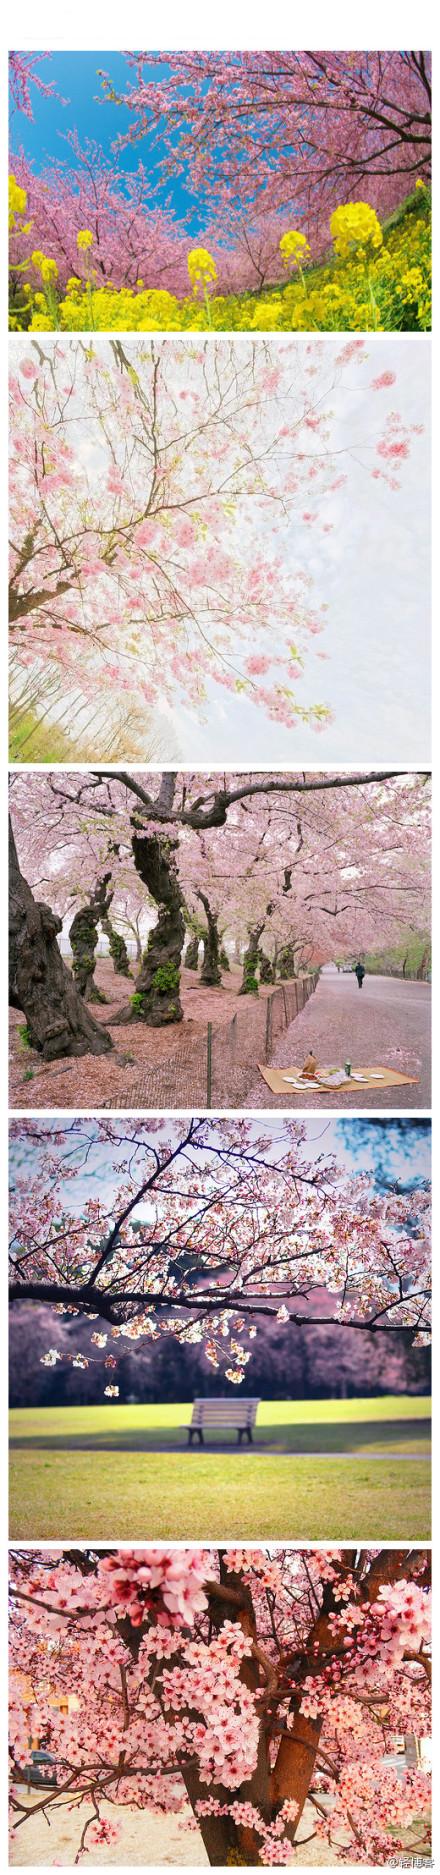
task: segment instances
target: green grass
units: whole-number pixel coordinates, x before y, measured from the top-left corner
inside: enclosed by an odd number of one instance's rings
[[[318,1458],[300,1460],[243,1454],[231,1456],[121,1453],[93,1454],[46,1454],[15,1453],[11,1478],[11,1537],[15,1539],[112,1540],[194,1539],[199,1540],[336,1540],[430,1540],[429,1464],[406,1464]]]
[[[35,760],[42,763],[77,758],[77,751],[67,736],[53,723],[49,725],[39,721],[38,714],[30,709],[25,711],[11,707],[9,747],[9,759],[14,762]]]
[[[191,1417],[191,1404],[80,1407],[13,1411],[11,1415],[11,1536],[15,1539],[142,1539],[146,1538],[348,1540],[386,1539],[427,1540],[430,1534],[428,1441],[430,1401],[425,1398],[387,1396],[377,1400],[262,1402],[259,1408],[255,1452],[237,1452],[233,1431],[227,1436],[232,1450],[219,1454],[215,1444],[226,1443],[226,1435],[209,1433],[210,1450],[186,1452],[184,1425]],[[420,1462],[398,1462],[399,1455],[411,1453]],[[357,1458],[341,1457],[343,1452],[357,1452]]]
[[[63,1434],[99,1434],[110,1430],[118,1432],[169,1430],[187,1424],[191,1417],[192,1402],[162,1404],[108,1405],[12,1409],[10,1415],[10,1432],[13,1437],[24,1436],[38,1439],[42,1433],[59,1437]],[[257,1428],[281,1426],[348,1424],[409,1419],[425,1419],[430,1417],[431,1403],[429,1397],[401,1395],[372,1398],[261,1401],[257,1413]]]

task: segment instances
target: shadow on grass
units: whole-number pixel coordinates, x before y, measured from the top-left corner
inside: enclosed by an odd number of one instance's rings
[[[299,1456],[303,1455],[377,1457],[426,1457],[429,1446],[431,1422],[426,1418],[328,1425],[305,1425],[258,1427],[254,1436],[253,1446],[239,1445],[234,1429],[217,1431],[213,1429],[206,1434],[205,1454],[230,1452]],[[84,1433],[69,1434],[64,1430],[58,1434],[14,1435],[10,1441],[10,1450],[101,1452],[108,1451],[186,1453],[189,1457],[200,1454],[199,1445],[188,1448],[186,1426],[174,1429],[117,1429],[113,1436],[109,1430],[88,1435]]]

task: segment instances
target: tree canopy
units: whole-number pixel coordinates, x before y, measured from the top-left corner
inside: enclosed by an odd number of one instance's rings
[[[325,727],[330,714],[323,688],[318,640],[326,621],[326,603],[313,588],[308,538],[324,539],[335,528],[331,499],[361,473],[374,481],[378,502],[388,489],[396,501],[418,424],[406,423],[399,410],[398,372],[375,372],[361,337],[346,343],[290,340],[283,348],[247,341],[164,343],[157,339],[55,342],[49,349],[43,338],[21,344],[11,371],[11,544],[10,625],[14,672],[42,672],[50,661],[67,686],[73,679],[88,701],[99,693],[111,712],[115,690],[129,717],[134,701],[166,713],[181,703],[202,719],[212,697],[244,697],[282,727]]]
[[[91,1337],[93,1357],[103,1361],[106,1396],[115,1398],[113,1342],[125,1337],[134,1342],[166,1334],[191,1345],[202,1344],[209,1364],[238,1386],[245,1380],[260,1319],[302,1326],[323,1323],[391,1337],[404,1333],[410,1345],[424,1346],[429,1337],[430,1254],[429,1193],[425,1184],[380,1189],[364,1171],[346,1177],[332,1155],[308,1156],[306,1126],[291,1121],[259,1131],[255,1122],[199,1119],[177,1122],[112,1118],[12,1122],[12,1189],[10,1267],[10,1300],[50,1304],[54,1311],[54,1343],[42,1360],[50,1366],[67,1355],[56,1346],[56,1316],[72,1313],[97,1321]],[[89,1357],[71,1349],[66,1357],[84,1367]]]
[[[430,1612],[428,1552],[397,1549],[348,1550],[174,1549],[79,1550],[28,1555],[22,1550],[11,1556],[11,1691],[12,1825],[14,1840],[26,1829],[27,1818],[42,1810],[47,1820],[67,1799],[78,1813],[78,1855],[118,1840],[118,1823],[101,1808],[111,1803],[168,1813],[190,1805],[212,1866],[238,1862],[254,1866],[289,1863],[306,1801],[312,1837],[338,1849],[338,1860],[387,1864],[410,1843],[414,1855],[427,1841],[430,1780],[425,1770],[391,1763],[397,1734],[429,1732]],[[18,1779],[29,1759],[29,1735],[42,1738],[56,1760],[57,1786],[24,1805]]]

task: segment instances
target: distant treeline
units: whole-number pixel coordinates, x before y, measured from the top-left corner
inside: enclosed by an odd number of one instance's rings
[[[431,939],[428,933],[415,934],[409,931],[403,933],[397,943],[373,952],[359,952],[359,959],[364,965],[367,973],[392,976],[407,979],[425,981],[429,979],[431,974]],[[345,959],[335,959],[338,970],[347,970],[350,966]],[[358,959],[357,955],[353,960],[353,968]]]
[[[430,1393],[430,1349],[409,1349],[404,1335],[373,1334],[328,1326],[301,1328],[273,1323],[260,1325],[256,1339],[251,1342],[252,1353],[243,1390],[268,1399],[295,1399],[367,1396],[388,1393]],[[103,1401],[106,1378],[101,1359],[97,1361],[89,1324],[54,1317],[50,1309],[23,1304],[12,1309],[10,1329],[10,1398],[12,1407],[96,1404]],[[118,1363],[110,1378],[119,1386],[119,1401],[142,1403],[185,1401],[197,1395],[234,1393],[238,1391],[210,1366],[200,1350],[165,1335],[155,1343],[111,1341],[111,1351]],[[54,1369],[41,1365],[41,1356],[54,1345],[64,1358]],[[85,1369],[73,1368],[70,1357],[77,1351],[91,1363]]]

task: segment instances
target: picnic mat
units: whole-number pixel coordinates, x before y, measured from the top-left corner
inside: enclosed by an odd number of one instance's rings
[[[324,1092],[344,1093],[351,1086],[360,1089],[371,1088],[380,1092],[382,1088],[407,1084],[417,1085],[420,1078],[406,1075],[394,1069],[372,1066],[354,1069],[349,1077],[332,1081],[329,1076],[340,1073],[336,1068],[323,1067],[316,1077],[303,1077],[300,1068],[272,1069],[258,1063],[260,1074],[272,1092],[276,1094],[308,1091],[318,1094]]]

